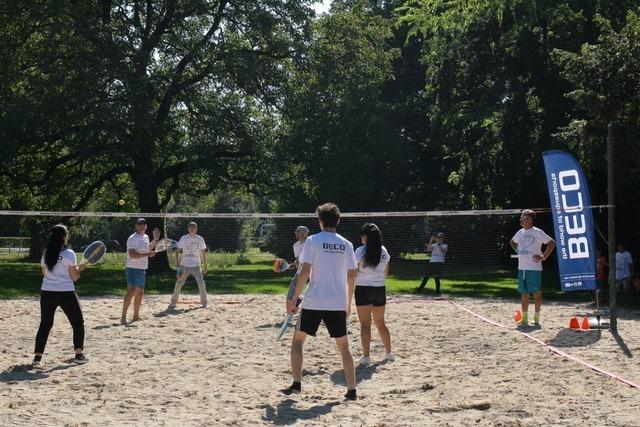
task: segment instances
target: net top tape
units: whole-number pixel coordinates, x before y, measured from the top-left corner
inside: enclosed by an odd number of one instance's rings
[[[14,210],[0,210],[0,216],[24,216],[47,217],[102,217],[125,218],[143,217],[158,218],[223,218],[242,219],[246,218],[255,219],[284,218],[316,218],[316,213],[184,213],[151,213],[129,212],[98,212],[76,211],[36,211]],[[523,209],[495,209],[491,210],[461,210],[439,211],[410,211],[388,212],[351,212],[341,213],[342,218],[390,217],[423,217],[456,216],[503,215],[519,215]],[[595,209],[604,209],[612,207],[611,205],[595,205],[588,208]],[[532,209],[538,212],[550,212],[549,208]]]

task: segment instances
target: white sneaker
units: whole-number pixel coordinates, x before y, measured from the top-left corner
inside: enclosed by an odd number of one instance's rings
[[[84,353],[80,353],[75,355],[74,362],[79,365],[82,364],[88,363],[89,361],[89,360]]]
[[[386,354],[384,358],[385,361],[391,362],[395,361],[395,357],[393,353],[391,352],[390,352]]]
[[[363,355],[358,359],[358,365],[364,365],[362,366],[368,365],[372,362],[371,361],[370,357]]]

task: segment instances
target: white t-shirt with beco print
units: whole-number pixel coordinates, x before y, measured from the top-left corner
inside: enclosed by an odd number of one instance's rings
[[[364,257],[366,249],[366,246],[361,246],[356,249],[355,254],[359,269],[356,284],[358,286],[383,287],[386,285],[386,269],[390,259],[388,252],[383,245],[379,264],[375,267],[368,266],[364,266]]]
[[[178,243],[178,249],[182,249],[182,256],[180,265],[184,267],[199,267],[201,263],[200,252],[206,249],[206,244],[203,238],[199,235],[192,236],[188,234],[181,237]]]
[[[324,231],[307,238],[299,259],[301,263],[311,263],[311,271],[310,280],[304,295],[303,308],[312,310],[347,311],[348,296],[347,275],[349,270],[357,270],[357,264],[353,246],[350,242],[335,232],[328,232]]]
[[[57,262],[52,270],[49,270],[46,266],[44,253],[41,259],[41,264],[44,268],[44,275],[41,290],[46,291],[66,292],[75,290],[74,283],[69,274],[69,267],[77,265],[76,254],[70,249],[65,249],[60,252]]]
[[[552,239],[544,231],[536,227],[533,227],[527,230],[523,228],[516,233],[512,240],[518,244],[518,270],[542,271],[543,269],[542,262],[537,262],[533,260],[534,255],[542,256],[542,244],[548,244]]]

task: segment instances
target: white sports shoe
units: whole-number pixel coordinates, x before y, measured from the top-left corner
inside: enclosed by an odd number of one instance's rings
[[[368,365],[372,362],[371,361],[370,357],[363,355],[358,359],[358,365]]]
[[[386,354],[384,358],[385,361],[391,362],[395,361],[395,357],[393,353],[391,352],[390,352]]]
[[[79,365],[82,364],[88,363],[89,361],[89,360],[84,353],[80,353],[75,355],[74,362]]]

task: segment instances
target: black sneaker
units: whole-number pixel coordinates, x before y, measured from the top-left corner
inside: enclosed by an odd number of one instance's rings
[[[354,401],[358,399],[357,398],[356,389],[351,389],[353,390],[348,390],[344,397],[345,397],[345,400],[350,400]]]
[[[84,364],[89,362],[89,360],[85,355],[84,353],[80,353],[75,355],[74,362],[77,364]]]
[[[280,391],[286,395],[290,395],[296,393],[296,394],[301,392],[301,383],[297,382],[293,382],[292,385]]]

